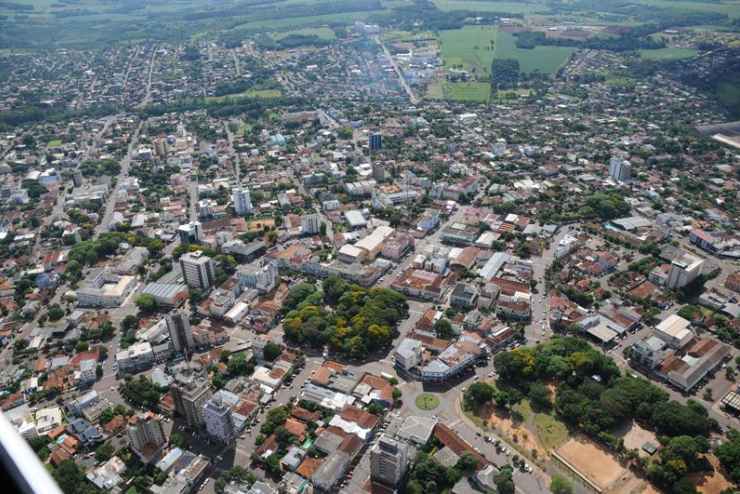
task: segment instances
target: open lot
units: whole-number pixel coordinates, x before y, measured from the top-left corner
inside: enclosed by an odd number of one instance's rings
[[[446,67],[458,67],[469,71],[475,75],[486,77],[490,74],[490,68],[494,55],[493,45],[497,35],[497,29],[492,26],[466,26],[460,29],[440,31],[439,37],[441,48],[441,56]]]
[[[591,483],[601,491],[606,491],[618,482],[623,483],[630,480],[632,474],[623,468],[614,457],[589,440],[585,439],[571,439],[555,452],[554,456],[570,468],[577,474]]]
[[[651,442],[657,446],[659,444],[654,433],[643,428],[635,422],[633,422],[628,430],[624,431],[622,438],[624,440],[624,444],[627,449],[637,449],[643,457],[648,454],[640,449],[646,442]]]

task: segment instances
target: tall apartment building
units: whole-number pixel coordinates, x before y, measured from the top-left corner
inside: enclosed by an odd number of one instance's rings
[[[150,412],[145,414],[131,417],[127,430],[130,447],[145,464],[150,462],[155,458],[157,453],[167,441],[159,417]]]
[[[249,190],[245,187],[236,187],[232,189],[232,200],[234,209],[237,215],[242,216],[252,213],[254,209],[252,204]]]
[[[176,413],[185,419],[189,427],[196,429],[201,427],[204,423],[203,407],[211,396],[211,391],[208,379],[200,364],[193,362],[185,362],[177,367],[174,380],[171,388],[171,392],[173,399]]]
[[[271,260],[258,267],[250,266],[244,266],[239,269],[239,282],[242,288],[251,288],[256,289],[262,293],[267,293],[272,291],[277,285],[279,281],[279,274],[277,264]]]
[[[377,444],[372,448],[370,453],[371,473],[371,479],[389,486],[396,486],[405,474],[408,463],[408,447],[406,444],[391,438],[384,434],[379,439]]]
[[[370,151],[376,151],[382,149],[382,135],[379,133],[372,133],[369,137],[369,145]]]
[[[666,284],[669,289],[676,289],[681,288],[689,284],[701,274],[704,262],[704,260],[698,257],[688,253],[684,253],[672,261]]]
[[[178,234],[180,242],[184,244],[195,243],[199,243],[202,237],[202,226],[200,222],[194,221],[189,223],[182,225],[178,228]]]
[[[196,288],[205,291],[209,290],[215,282],[215,269],[213,261],[201,251],[183,254],[180,258],[180,265],[183,276],[186,283],[189,287]]]
[[[187,313],[183,311],[174,311],[166,316],[166,323],[172,344],[175,352],[181,352],[190,353],[195,348],[192,331]]]
[[[631,176],[631,165],[629,161],[616,157],[611,157],[609,164],[609,176],[618,182],[625,182],[630,180]]]
[[[322,223],[320,214],[313,213],[302,216],[301,221],[302,234],[314,235],[320,233],[321,225]]]
[[[214,438],[225,444],[231,443],[236,437],[231,408],[221,399],[220,395],[215,395],[204,404],[203,409],[203,413],[206,429],[209,435]]]

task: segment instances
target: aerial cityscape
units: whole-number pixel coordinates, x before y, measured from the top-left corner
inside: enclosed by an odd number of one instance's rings
[[[0,2],[0,421],[10,427],[0,438],[0,457],[17,484],[7,492],[141,494],[579,494],[740,494],[740,0],[208,0],[9,0]],[[36,476],[12,464],[38,467]],[[8,451],[12,435],[22,447]]]

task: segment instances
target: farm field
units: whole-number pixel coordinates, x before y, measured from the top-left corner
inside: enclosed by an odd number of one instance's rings
[[[640,55],[643,59],[660,61],[685,59],[694,57],[698,53],[695,49],[687,48],[662,48],[660,49],[651,49],[639,50]]]

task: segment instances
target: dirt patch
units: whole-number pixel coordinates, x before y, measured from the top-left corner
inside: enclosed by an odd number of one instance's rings
[[[621,437],[624,441],[624,444],[627,449],[634,449],[638,450],[641,456],[650,456],[640,448],[647,442],[651,442],[655,445],[659,444],[654,433],[643,428],[634,421]]]
[[[577,473],[589,481],[601,492],[606,492],[617,485],[618,481],[620,487],[635,477],[620,465],[616,458],[594,443],[586,439],[571,439],[556,451],[558,459],[562,461]]]
[[[718,494],[724,490],[733,487],[732,483],[728,481],[720,471],[721,467],[717,458],[713,455],[707,455],[706,458],[711,463],[714,468],[714,472],[711,474],[693,474],[688,477],[694,482],[699,492],[706,494]]]
[[[537,458],[543,458],[547,456],[547,452],[543,445],[538,442],[535,434],[522,423],[514,423],[510,417],[499,416],[495,407],[491,405],[487,405],[480,410],[480,417],[488,427],[492,428],[508,442],[513,443],[525,450],[530,457],[532,450],[537,450]],[[516,442],[513,438],[516,437]]]

